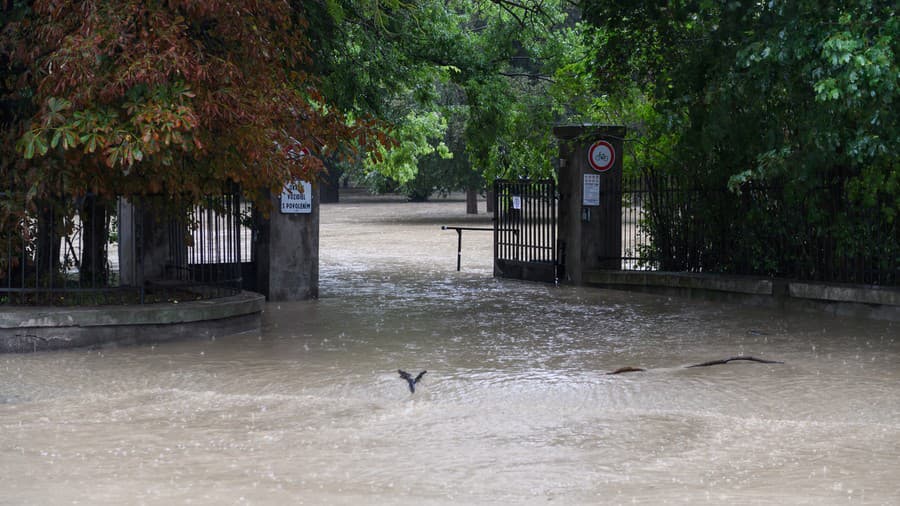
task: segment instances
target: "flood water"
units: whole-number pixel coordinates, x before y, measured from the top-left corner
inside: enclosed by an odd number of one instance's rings
[[[0,505],[355,504],[900,504],[900,325],[595,289],[579,289],[492,279],[490,233],[463,232],[463,272],[456,273],[456,233],[440,230],[440,225],[488,226],[486,216],[465,217],[463,201],[412,204],[395,200],[356,200],[322,207],[320,300],[267,305],[261,333],[139,346],[0,356]],[[685,365],[743,354],[785,361],[784,365],[741,362],[686,370]],[[428,371],[413,395],[395,371]],[[642,373],[605,375],[622,365],[648,368]]]

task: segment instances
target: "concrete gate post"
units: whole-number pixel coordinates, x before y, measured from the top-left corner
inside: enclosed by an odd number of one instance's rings
[[[621,269],[622,243],[622,171],[623,143],[626,133],[625,126],[593,125],[562,125],[554,128],[553,133],[559,140],[559,208],[558,227],[564,273],[561,280],[578,285],[583,282],[585,272],[596,269]]]
[[[306,186],[306,191],[287,197],[283,194],[271,196],[272,210],[268,219],[257,218],[257,236],[254,242],[257,276],[256,291],[266,296],[268,301],[281,301],[304,300],[318,297],[319,279],[319,185]],[[285,199],[294,199],[291,203],[283,202]]]

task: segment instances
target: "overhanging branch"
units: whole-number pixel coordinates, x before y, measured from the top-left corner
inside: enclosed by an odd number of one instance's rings
[[[551,78],[547,76],[538,74],[520,73],[500,72],[500,75],[507,77],[520,77],[539,80],[554,83],[555,81]]]

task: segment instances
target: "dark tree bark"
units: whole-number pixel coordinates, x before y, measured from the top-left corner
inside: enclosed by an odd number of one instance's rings
[[[81,263],[79,270],[81,284],[85,287],[105,287],[108,283],[108,271],[106,267],[108,262],[107,240],[109,232],[108,211],[108,203],[94,196],[87,196],[79,212],[82,228]]]
[[[321,180],[320,195],[320,203],[339,203],[339,190],[343,171],[342,171],[332,166],[327,169],[326,176]]]
[[[56,202],[51,199],[43,199],[38,202],[37,221],[37,231],[34,272],[36,277],[35,284],[42,287],[54,286],[56,276],[59,270],[60,264],[59,260],[61,243],[61,236],[60,231],[62,219],[56,208]]]
[[[469,188],[466,192],[466,202],[467,206],[466,210],[467,214],[478,214],[478,190],[473,188]]]

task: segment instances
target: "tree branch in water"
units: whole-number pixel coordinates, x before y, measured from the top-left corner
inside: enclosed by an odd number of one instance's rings
[[[724,364],[733,361],[749,361],[761,363],[774,364],[782,364],[785,362],[768,360],[749,356],[739,356],[726,359],[710,361],[688,366],[685,368],[703,367]]]
[[[784,362],[763,359],[751,356],[738,356],[730,358],[705,362],[684,367],[686,368],[705,367],[710,366],[724,364],[734,361],[747,361],[770,364],[783,364]],[[647,369],[628,366],[624,366],[605,374],[610,375],[614,375],[631,372],[642,372]]]

